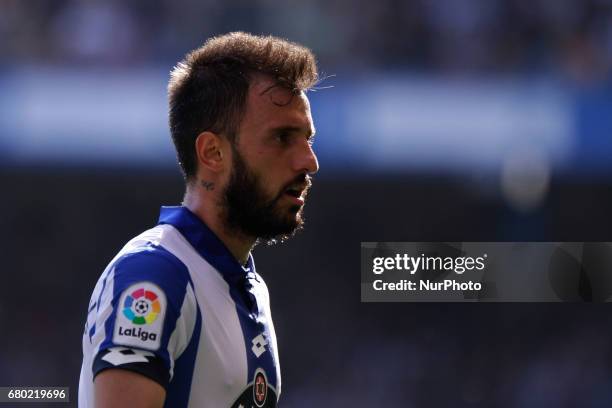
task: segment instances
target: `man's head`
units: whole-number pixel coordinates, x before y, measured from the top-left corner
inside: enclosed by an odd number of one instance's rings
[[[301,226],[303,201],[310,183],[309,174],[318,171],[318,164],[311,147],[314,130],[308,100],[304,92],[317,82],[317,71],[314,56],[304,47],[272,37],[260,37],[242,33],[231,33],[208,41],[201,47],[192,52],[173,70],[168,88],[170,104],[170,126],[179,161],[189,188],[196,188],[216,201],[227,227],[248,236],[267,240],[286,237]]]

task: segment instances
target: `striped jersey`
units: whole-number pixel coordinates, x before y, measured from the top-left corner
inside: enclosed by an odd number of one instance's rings
[[[129,241],[104,270],[95,287],[89,304],[83,339],[83,358],[79,388],[79,407],[93,407],[93,380],[98,373],[109,368],[119,368],[137,372],[159,383],[166,391],[165,407],[230,407],[234,408],[275,407],[280,394],[281,382],[275,332],[271,319],[268,290],[261,276],[257,274],[252,255],[243,267],[224,245],[202,221],[185,207],[162,207],[158,225]]]

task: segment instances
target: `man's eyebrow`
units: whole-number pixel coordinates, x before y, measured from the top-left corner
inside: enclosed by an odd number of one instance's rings
[[[273,85],[272,85],[263,90],[259,95],[262,96],[268,92],[272,89],[280,86],[279,84],[275,84]]]
[[[315,134],[316,133],[316,129],[312,128],[313,129],[296,126],[280,126],[278,127],[272,128],[268,131],[273,134],[286,132],[289,133],[293,132],[296,133],[306,133],[308,138],[312,138]]]
[[[295,96],[297,95],[296,90],[292,90],[283,85],[279,83],[277,83],[268,87],[261,92],[258,96],[263,96],[269,93],[269,97],[271,102],[275,105],[281,107],[289,105]],[[276,89],[283,89],[290,93],[288,95],[280,96],[274,92],[269,92]]]

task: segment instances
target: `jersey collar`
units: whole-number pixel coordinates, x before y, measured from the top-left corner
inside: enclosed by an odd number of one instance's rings
[[[158,224],[168,224],[174,226],[187,240],[198,253],[209,263],[222,274],[225,279],[234,281],[244,279],[247,274],[256,273],[253,259],[250,252],[246,266],[242,266],[234,257],[223,243],[204,222],[184,206],[162,206],[160,212]]]

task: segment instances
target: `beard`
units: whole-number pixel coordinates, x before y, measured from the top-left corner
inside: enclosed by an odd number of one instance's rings
[[[297,205],[283,205],[282,201],[286,189],[290,184],[297,183],[308,186],[304,194],[304,198],[310,186],[310,177],[304,174],[297,177],[280,190],[278,194],[271,197],[265,190],[261,179],[255,172],[251,170],[242,156],[236,149],[232,147],[234,159],[232,174],[223,195],[222,203],[226,227],[230,230],[252,237],[256,238],[258,242],[264,242],[269,245],[285,241],[304,228],[303,206]]]

